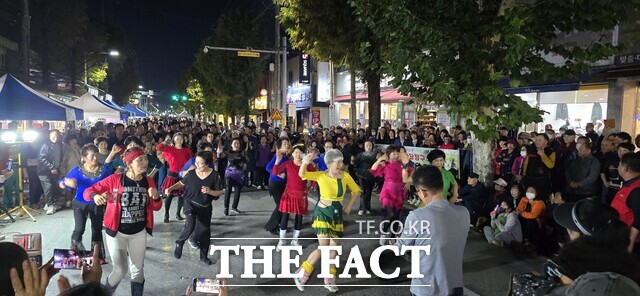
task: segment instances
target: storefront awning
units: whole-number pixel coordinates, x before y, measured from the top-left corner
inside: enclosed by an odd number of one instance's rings
[[[409,96],[405,96],[400,93],[395,89],[390,90],[382,91],[380,93],[381,98],[381,102],[385,102],[389,103],[392,102],[396,102],[400,100],[409,100],[414,98]],[[334,102],[346,102],[350,101],[351,97],[349,94],[344,96],[339,96],[335,97]],[[361,101],[368,100],[368,94],[359,93],[355,95],[357,101]]]

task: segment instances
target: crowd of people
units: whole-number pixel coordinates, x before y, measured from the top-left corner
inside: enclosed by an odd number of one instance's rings
[[[582,135],[563,127],[557,132],[549,125],[540,133],[515,132],[504,127],[500,128],[492,167],[482,172],[474,171],[471,135],[457,125],[450,130],[433,125],[392,127],[388,122],[376,129],[311,126],[306,124],[295,129],[272,127],[266,122],[235,127],[203,122],[146,119],[129,125],[97,123],[89,128],[57,130],[42,125],[40,141],[21,145],[25,182],[29,183],[29,207],[44,209],[49,216],[65,206],[73,209],[75,225],[70,244],[71,249],[85,249],[82,240],[87,218],[91,221],[92,248],[97,248],[102,258],[106,257],[101,230],[104,225],[108,252],[115,267],[103,285],[108,293],[115,291],[122,278],[130,271],[132,295],[142,295],[145,280],[143,267],[147,237],[154,227],[153,212],[164,208],[164,223],[169,223],[171,203],[176,200],[175,220],[186,220],[184,229],[176,241],[174,257],[180,259],[185,241],[200,250],[200,261],[209,265],[208,252],[213,201],[223,196],[224,216],[242,215],[242,192],[248,188],[267,191],[274,201],[274,211],[264,225],[265,230],[279,236],[278,248],[286,244],[297,245],[304,217],[309,213],[308,199],[310,190],[317,190],[319,198],[313,213],[311,225],[320,245],[339,245],[344,233],[343,218],[359,198],[358,216],[382,217],[383,233],[379,244],[418,245],[431,242],[437,260],[421,260],[421,265],[428,266],[437,285],[411,287],[415,295],[462,295],[462,257],[469,227],[483,233],[489,243],[552,257],[559,255],[567,286],[589,271],[614,272],[639,282],[640,278],[633,272],[604,262],[578,268],[570,265],[584,259],[567,250],[600,251],[636,264],[640,248],[640,155],[634,152],[640,144],[640,136],[633,141],[628,133],[603,130],[599,135],[590,122]],[[447,245],[435,239],[429,242],[418,239],[422,234],[391,235],[390,227],[414,220],[445,221],[435,231]],[[294,282],[303,291],[321,253],[314,249],[298,270],[305,276]],[[430,148],[427,165],[419,165],[407,152],[407,147]],[[445,149],[459,149],[460,167],[445,168]],[[336,267],[329,271],[335,277],[325,279],[325,287],[332,292],[338,291]],[[371,206],[373,192],[380,194],[381,209]],[[286,239],[289,218],[294,218],[293,237]],[[602,221],[591,222],[589,214],[609,217]],[[568,209],[571,222],[558,213]],[[447,223],[451,218],[465,223]],[[15,200],[4,198],[5,206]],[[352,193],[346,205],[345,193]],[[579,210],[586,208],[584,218]],[[414,284],[424,285],[425,279]]]

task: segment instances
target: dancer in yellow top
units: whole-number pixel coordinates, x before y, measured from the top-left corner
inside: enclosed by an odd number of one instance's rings
[[[324,160],[328,167],[328,170],[323,172],[307,172],[307,165],[317,157],[317,151],[310,152],[303,160],[303,164],[300,168],[299,175],[303,180],[307,180],[316,181],[320,187],[321,197],[314,211],[314,215],[312,227],[318,238],[319,246],[338,246],[343,235],[343,214],[348,215],[353,205],[358,198],[361,191],[353,179],[348,173],[343,171],[343,155],[338,149],[332,149],[325,153]],[[314,264],[320,259],[321,254],[319,249],[315,249],[302,264],[301,269],[304,269],[304,273],[302,278],[295,278],[295,283],[299,290],[304,291],[304,285],[308,280],[314,269]],[[325,286],[330,292],[337,292],[338,288],[336,285],[337,271],[333,264],[329,269],[334,278],[327,278],[324,280]],[[342,205],[347,187],[351,192],[352,196],[344,210]],[[336,258],[336,252],[332,250],[330,258]]]

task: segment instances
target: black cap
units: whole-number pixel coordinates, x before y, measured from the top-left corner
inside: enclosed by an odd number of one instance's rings
[[[476,173],[473,172],[469,174],[468,177],[469,178],[473,178],[475,179],[479,178],[479,175]]]
[[[572,136],[576,135],[575,131],[571,129],[567,129],[569,130],[566,130],[564,134],[567,135]]]

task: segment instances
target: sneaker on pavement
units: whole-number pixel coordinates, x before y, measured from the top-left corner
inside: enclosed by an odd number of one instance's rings
[[[198,242],[193,242],[195,241],[188,240],[188,242],[191,248],[194,249],[198,249],[199,247],[199,246]]]
[[[300,246],[298,239],[294,239],[292,240],[290,245],[293,246]]]
[[[359,210],[358,213],[359,216],[361,216],[365,213],[364,212],[363,210]]]
[[[336,285],[335,278],[326,278],[324,281],[324,287],[330,291],[332,293],[334,293],[338,291],[338,286]]]
[[[46,211],[46,215],[51,215],[55,213],[56,211],[56,207],[54,206],[49,206]]]
[[[296,286],[300,291],[304,291],[304,286],[308,280],[310,276],[310,274],[305,271],[303,271],[303,275],[301,278],[295,277],[294,280]],[[297,274],[298,273],[303,269],[299,268],[295,273]]]
[[[235,215],[239,215],[241,213],[239,210],[235,209],[232,209],[228,212],[230,212],[230,215],[235,216]]]
[[[372,213],[371,212],[370,210],[366,210],[366,212],[364,212],[368,215]]]

